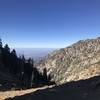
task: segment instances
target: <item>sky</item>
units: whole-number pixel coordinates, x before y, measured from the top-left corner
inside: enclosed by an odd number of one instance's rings
[[[15,48],[62,48],[67,46],[82,39],[95,38],[100,36],[100,0],[0,0],[0,36],[2,39],[3,43],[7,43],[10,47]]]

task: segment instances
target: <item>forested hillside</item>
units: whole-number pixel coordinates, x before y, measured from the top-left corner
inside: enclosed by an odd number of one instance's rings
[[[32,58],[26,59],[25,59],[24,55],[23,55],[19,57],[17,55],[15,49],[14,49],[11,51],[8,45],[9,44],[5,44],[5,46],[3,46],[2,41],[0,38],[0,90],[4,90],[14,88],[20,88],[18,89],[23,88],[21,89],[27,88],[34,87],[47,84],[49,83],[49,80],[47,76],[46,69],[47,68],[44,68],[43,73],[40,73],[34,65],[34,60]]]

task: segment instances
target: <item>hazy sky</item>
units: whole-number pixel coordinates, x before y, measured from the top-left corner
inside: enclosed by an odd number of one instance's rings
[[[3,42],[7,43],[11,46],[9,47],[24,47],[49,48],[53,48],[66,47],[66,46],[75,42],[81,39],[92,38],[94,38],[100,36],[100,0],[0,0],[0,37],[2,38]]]

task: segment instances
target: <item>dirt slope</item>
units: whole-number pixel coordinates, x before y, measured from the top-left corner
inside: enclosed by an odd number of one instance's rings
[[[39,90],[35,92],[29,93],[26,94],[21,96],[17,96],[11,99],[12,98],[10,98],[4,100],[100,100],[100,76],[98,76],[85,80],[78,81],[74,82],[75,81],[67,83],[62,85],[51,88],[43,89],[44,90]]]
[[[16,96],[20,96],[23,95],[34,92],[38,90],[43,90],[44,89],[54,87],[52,86],[43,86],[45,87],[35,88],[24,90],[18,90],[14,91],[16,90],[8,91],[2,92],[4,91],[0,92],[0,100],[4,100],[8,98],[12,98]]]

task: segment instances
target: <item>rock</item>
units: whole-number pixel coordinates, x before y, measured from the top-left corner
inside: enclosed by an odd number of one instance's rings
[[[54,80],[57,84],[61,84],[72,81],[76,81],[81,79],[85,79],[95,76],[100,75],[100,38],[95,38],[97,39],[92,39],[82,40],[70,46],[53,52],[49,54],[46,58],[38,67],[41,69],[45,67],[47,68],[47,72],[48,76],[50,74],[52,78],[52,80]]]

